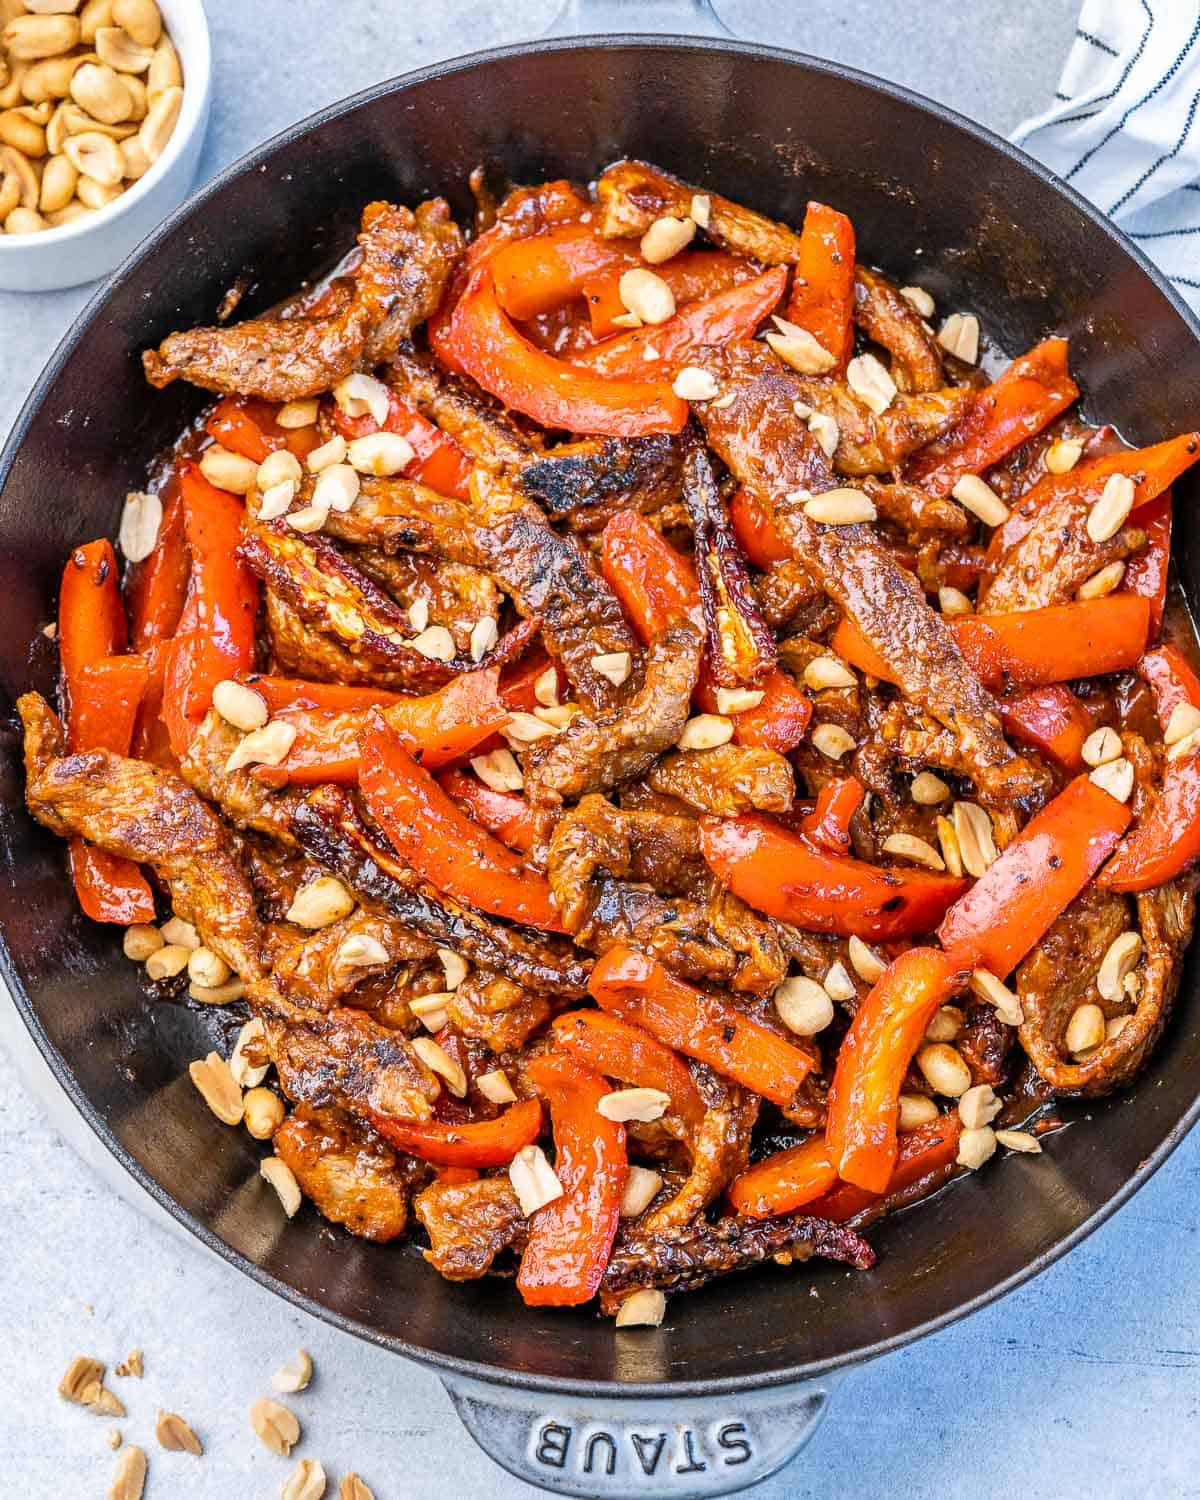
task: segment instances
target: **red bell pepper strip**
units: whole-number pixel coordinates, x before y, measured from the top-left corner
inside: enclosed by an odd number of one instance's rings
[[[786,319],[807,330],[836,361],[835,370],[843,372],[854,351],[853,317],[856,246],[854,227],[847,216],[816,200],[809,200],[800,238],[800,248]]]
[[[793,554],[771,518],[759,501],[742,489],[737,489],[730,501],[730,517],[737,540],[748,559],[761,569],[766,570],[775,562],[790,560]]]
[[[499,667],[461,675],[430,694],[417,697],[397,696],[377,711],[384,722],[429,771],[469,754],[507,722],[510,714],[498,693]],[[359,744],[375,709],[356,708],[340,712],[294,707],[273,709],[272,717],[294,726],[297,735],[285,759],[277,766],[256,768],[255,774],[272,785],[316,785],[326,782],[353,786],[359,778]]]
[[[1134,514],[1165,491],[1183,473],[1200,458],[1200,432],[1187,432],[1147,448],[1116,451],[1077,465],[1063,475],[1045,474],[1015,505],[1008,519],[992,533],[987,552],[988,566],[993,572],[1003,556],[1029,533],[1039,513],[1054,502],[1069,500],[1077,502],[1081,513],[1099,499],[1108,480],[1114,473],[1131,477],[1135,482]]]
[[[404,700],[406,695],[369,687],[360,687],[335,683],[313,682],[302,679],[251,673],[240,679],[266,700],[271,715],[288,710],[310,709],[328,713],[338,713],[384,707]]]
[[[618,276],[623,270],[642,264],[636,241],[602,238],[593,223],[572,223],[513,241],[497,251],[490,261],[498,302],[511,318],[522,320],[534,318],[582,295],[587,282],[614,270]]]
[[[753,686],[764,694],[761,702],[755,706],[732,715],[735,742],[742,746],[772,749],[784,755],[796,747],[804,737],[812,716],[812,702],[783,669],[775,668]],[[710,699],[704,691],[703,680],[696,696],[707,712],[717,708],[715,694]]]
[[[501,697],[510,709],[531,712],[540,705],[535,692],[537,682],[549,668],[554,668],[560,701],[567,691],[568,681],[561,667],[538,643],[516,663],[507,664],[502,670],[500,686]]]
[[[850,822],[865,799],[865,787],[856,777],[829,780],[819,789],[814,810],[800,821],[799,831],[812,842],[833,854],[845,855],[851,847]]]
[[[674,977],[656,959],[619,945],[596,960],[588,990],[603,1009],[652,1033],[677,1051],[706,1063],[717,1071],[784,1107],[792,1103],[797,1090],[814,1065],[806,1054],[744,1013],[724,997],[710,995]]]
[[[181,758],[198,724],[211,706],[213,689],[219,681],[244,675],[253,667],[259,590],[256,578],[236,554],[242,538],[244,508],[235,497],[211,485],[192,461],[183,461],[179,470],[186,536],[192,559],[190,591],[177,637],[166,660],[162,711],[176,756]]]
[[[690,561],[678,551],[640,514],[628,509],[615,514],[605,526],[601,539],[601,569],[639,638],[646,644],[658,637],[671,621],[683,614],[703,625],[698,578]]]
[[[544,426],[575,432],[627,437],[680,431],[688,419],[688,403],[674,394],[668,381],[608,380],[546,354],[519,333],[497,300],[490,268],[486,264],[473,273],[451,315],[447,343],[462,370],[511,408],[533,418]]]
[[[139,653],[106,657],[83,666],[77,673],[71,701],[69,743],[72,750],[106,749],[120,755],[129,754],[138,713],[149,678],[149,662]]]
[[[759,274],[758,268],[748,261],[721,251],[694,251],[677,255],[669,261],[651,268],[669,287],[678,307],[699,300],[706,299],[752,279]],[[582,288],[594,339],[601,339],[623,332],[622,325],[615,321],[628,312],[620,296],[620,280],[626,267],[619,267],[585,282]]]
[[[472,466],[471,460],[457,442],[416,410],[402,401],[389,388],[388,395],[388,413],[382,429],[403,437],[414,450],[414,459],[403,472],[405,477],[419,482],[440,493],[463,499],[469,498],[469,482]],[[349,441],[382,430],[369,412],[352,418],[334,404],[332,411],[333,422],[339,433]]]
[[[989,686],[1034,686],[1102,675],[1134,666],[1144,649],[1149,627],[1150,602],[1134,594],[1119,594],[1011,614],[955,616],[948,621],[969,667]],[[850,619],[843,619],[834,634],[831,649],[862,672],[887,681],[896,681],[892,670]]]
[[[936,496],[947,496],[959,479],[967,474],[979,475],[1011,453],[1020,444],[1038,433],[1077,399],[1079,391],[1068,370],[1068,340],[1051,337],[1016,359],[996,381],[979,393],[963,420],[948,434],[919,451],[905,468],[904,478]]]
[[[125,592],[130,621],[130,643],[133,650],[141,652],[155,642],[170,639],[176,631],[184,608],[190,571],[190,559],[185,536],[183,504],[174,475],[162,495],[163,514],[154,548],[150,556],[133,567]]]
[[[442,892],[481,911],[552,931],[563,931],[546,879],[528,870],[518,858],[456,807],[430,774],[415,762],[397,733],[377,718],[361,741],[360,787],[371,813],[403,859]]]
[[[1160,637],[1165,609],[1169,573],[1173,512],[1173,501],[1169,490],[1138,510],[1138,525],[1146,531],[1147,540],[1143,549],[1127,562],[1122,587],[1127,591],[1147,598],[1150,603],[1149,639],[1154,642]]]
[[[103,697],[107,679],[103,669],[99,677],[91,669],[124,650],[127,632],[114,551],[109,540],[98,540],[73,549],[63,572],[59,601],[58,639],[62,672],[62,698],[70,748],[78,751],[105,748],[127,755],[133,730],[133,715],[113,703],[109,722]],[[155,913],[150,888],[135,863],[109,854],[75,837],[70,842],[70,861],[77,898],[84,912],[95,921],[129,923],[153,921]]]
[[[482,827],[510,849],[526,855],[532,848],[538,833],[538,817],[523,797],[514,792],[497,791],[487,786],[472,774],[460,769],[447,769],[437,778],[442,788],[455,804],[464,810]]]
[[[824,1137],[814,1134],[802,1143],[771,1155],[739,1174],[729,1186],[728,1195],[731,1205],[737,1213],[755,1218],[768,1217],[791,1212],[829,1193],[838,1181],[838,1175],[831,1161]]]
[[[547,1098],[555,1143],[555,1173],[563,1187],[562,1195],[534,1212],[517,1276],[517,1289],[529,1306],[576,1306],[594,1297],[607,1265],[618,1226],[620,1205],[628,1175],[624,1127],[600,1114],[597,1105],[611,1091],[604,1078],[571,1056],[551,1054],[532,1059],[526,1067],[526,1077]]]
[[[967,880],[925,871],[884,869],[853,858],[826,853],[801,836],[762,815],[749,814],[727,819],[704,818],[700,825],[702,854],[720,881],[754,909],[805,929],[885,941],[913,937],[931,930],[967,888]]]
[[[986,968],[1002,980],[1017,967],[1110,855],[1130,822],[1130,809],[1082,774],[1036,815],[946,915],[938,930],[938,938],[960,967]]]
[[[542,1128],[542,1109],[539,1100],[529,1099],[512,1105],[494,1119],[468,1123],[414,1122],[381,1115],[372,1111],[367,1116],[374,1129],[393,1145],[410,1155],[439,1166],[480,1168],[507,1166],[519,1150],[537,1140]]]
[[[283,429],[279,427],[275,419],[277,408],[266,402],[245,397],[225,397],[217,404],[205,423],[205,432],[224,447],[261,464],[272,451],[285,448],[302,460],[322,442],[316,423],[302,428]]]
[[[860,1006],[841,1044],[829,1093],[825,1141],[831,1162],[839,1177],[871,1193],[882,1193],[887,1187],[897,1160],[898,1100],[908,1068],[936,1012],[966,978],[961,962],[935,948],[911,948],[894,960]]]
[[[1109,890],[1133,892],[1149,890],[1174,878],[1200,853],[1200,750],[1194,750],[1180,758],[1164,760],[1162,787],[1150,806],[1139,814],[1138,822],[1098,878],[1097,884]],[[1155,693],[1157,715],[1165,730],[1174,708],[1185,701],[1200,710],[1200,679],[1176,647],[1168,645],[1146,654],[1138,668]]]
[[[1000,704],[1005,731],[1009,737],[1034,748],[1062,769],[1073,774],[1083,769],[1082,746],[1094,727],[1092,718],[1079,698],[1064,684],[1050,684],[1030,690],[1018,698]]]
[[[640,328],[601,342],[573,356],[570,367],[617,381],[644,377],[648,370],[672,369],[684,363],[696,350],[750,337],[761,322],[780,301],[786,286],[786,268],[778,267],[710,298],[685,305],[664,323]],[[655,350],[655,355],[647,358],[646,349]],[[658,428],[645,430],[679,430]]]
[[[957,1110],[942,1115],[939,1119],[899,1135],[896,1163],[884,1193],[889,1198],[914,1187],[934,1174],[948,1172],[956,1163],[962,1126]],[[878,1203],[879,1196],[848,1183],[840,1182],[825,1196],[811,1204],[810,1211],[814,1216],[842,1223]]]
[[[689,1070],[674,1050],[640,1027],[600,1010],[571,1011],[556,1018],[552,1024],[555,1048],[568,1052],[601,1074],[631,1086],[657,1089],[671,1096],[670,1110],[694,1130],[699,1126],[706,1112],[706,1106]]]

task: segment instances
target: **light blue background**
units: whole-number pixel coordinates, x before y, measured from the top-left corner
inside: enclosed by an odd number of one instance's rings
[[[293,1404],[306,1426],[301,1455],[321,1458],[332,1477],[355,1467],[383,1499],[504,1500],[534,1494],[492,1467],[466,1438],[434,1377],[309,1321],[180,1240],[153,1227],[100,1184],[61,1142],[0,1059],[0,1330],[0,1452],[12,1494],[76,1499],[105,1493],[111,1461],[104,1422],[55,1400],[54,1386],[70,1357],[86,1352],[115,1362],[137,1344],[146,1350],[146,1380],[115,1382],[131,1411],[122,1429],[151,1452],[150,1500],[274,1497],[289,1469],[251,1435],[245,1412],[282,1359],[301,1342],[313,1353],[318,1378]],[[994,1308],[847,1378],[819,1435],[795,1465],[753,1493],[762,1500],[796,1497],[1075,1496],[1200,1495],[1196,1312],[1199,1139],[1192,1139],[1141,1195],[1073,1256]],[[506,5],[465,0],[335,0],[208,0],[215,52],[215,112],[202,170],[206,176],[300,115],[382,78],[475,47],[518,41],[548,25],[556,0]],[[840,59],[910,85],[1004,131],[1048,99],[1074,27],[1075,0],[977,0],[958,5],[912,0],[904,6],[837,0],[789,4],[726,0],[722,14],[739,34]],[[37,297],[0,296],[0,431],[6,431],[30,383],[87,294],[83,290]],[[157,1451],[151,1433],[159,1405],[183,1412],[206,1441],[203,1460]]]

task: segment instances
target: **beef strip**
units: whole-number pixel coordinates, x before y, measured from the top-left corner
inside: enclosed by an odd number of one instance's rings
[[[1101,1096],[1128,1083],[1142,1067],[1168,1020],[1180,980],[1183,957],[1195,918],[1195,880],[1187,877],[1133,898],[1089,888],[1067,909],[1017,971],[1016,988],[1027,1020],[1020,1030],[1020,1040],[1041,1077],[1060,1095]],[[1134,909],[1145,949],[1134,974],[1133,993],[1123,1002],[1104,1001],[1095,986],[1097,968],[1110,943],[1133,924]],[[1099,1004],[1107,1017],[1130,1016],[1121,1030],[1083,1058],[1067,1056],[1064,1043],[1067,1022],[1081,1003]]]
[[[470,565],[445,559],[436,559],[413,552],[388,553],[381,550],[361,548],[353,556],[353,561],[361,572],[386,591],[410,618],[413,604],[424,604],[428,613],[428,623],[445,626],[451,632],[459,658],[469,657],[472,632],[481,619],[498,619],[501,606],[500,590],[486,572]]]
[[[998,1089],[1007,1083],[1012,1070],[1011,1057],[1016,1039],[1014,1029],[999,1018],[993,1005],[973,1001],[965,1007],[964,1025],[954,1044],[971,1071],[973,1085],[984,1083]]]
[[[416,1216],[430,1236],[431,1248],[423,1253],[426,1260],[447,1279],[454,1281],[476,1280],[490,1271],[497,1256],[508,1249],[523,1250],[528,1226],[506,1174],[464,1183],[434,1182],[417,1196],[413,1205]]]
[[[536,993],[578,998],[587,990],[587,967],[540,933],[496,922],[438,895],[379,842],[363,821],[350,797],[336,787],[319,787],[300,805],[293,819],[293,831],[300,844],[326,868],[339,875],[371,905],[390,912],[406,926],[490,971],[505,974]]]
[[[474,970],[447,999],[446,1007],[452,1026],[461,1034],[481,1041],[494,1053],[520,1049],[546,1022],[552,1013],[552,1005],[544,994],[530,993],[506,978]]]
[[[865,525],[832,526],[816,524],[803,511],[804,496],[835,486],[826,456],[792,412],[796,386],[793,377],[761,345],[736,345],[708,352],[698,360],[716,376],[724,394],[735,397],[728,406],[705,405],[700,414],[711,445],[744,486],[772,516],[794,553],[893,668],[904,693],[952,732],[983,798],[1001,802],[1025,796],[1039,784],[1041,774],[1026,760],[1016,756],[1003,738],[997,704],[968,666],[946,622],[928,607],[918,583],[901,569],[875,532]]]
[[[759,1114],[759,1097],[723,1079],[701,1064],[692,1064],[708,1106],[701,1123],[687,1143],[691,1159],[690,1174],[671,1197],[655,1205],[638,1221],[638,1234],[656,1234],[695,1222],[748,1164],[751,1135]]]
[[[327,1220],[344,1226],[354,1235],[383,1244],[401,1236],[407,1226],[409,1193],[423,1172],[416,1164],[401,1159],[374,1134],[340,1110],[313,1110],[301,1105],[272,1136],[273,1153],[291,1169],[304,1193]]]
[[[354,278],[354,293],[344,307],[327,316],[254,319],[228,327],[198,328],[170,335],[158,349],[143,353],[145,373],[152,386],[163,387],[180,378],[209,390],[284,402],[324,393],[363,362],[373,364],[388,357],[397,344],[437,308],[462,250],[462,239],[443,199],[422,203],[415,212],[376,201],[365,208],[359,241],[363,253]]]
[[[626,159],[606,169],[596,183],[596,194],[600,210],[600,232],[607,238],[641,236],[655,220],[665,215],[689,218],[693,195],[701,191],[709,200],[709,213],[705,233],[718,247],[768,265],[793,264],[799,259],[800,236],[791,229],[726,198],[691,186],[645,163]]]
[[[916,485],[901,482],[886,483],[869,476],[863,486],[880,516],[903,530],[908,540],[915,545],[928,537],[963,539],[971,535],[975,525],[965,509],[951,500],[931,495]]]
[[[601,1282],[601,1309],[613,1313],[627,1294],[641,1288],[656,1288],[672,1294],[696,1289],[719,1276],[750,1268],[783,1253],[798,1261],[818,1256],[847,1263],[859,1270],[871,1269],[876,1259],[873,1249],[858,1233],[839,1224],[800,1213],[768,1219],[723,1218],[712,1223],[703,1220],[691,1225],[654,1234],[631,1230],[620,1235]]]
[[[1052,499],[1036,516],[1027,534],[1006,552],[980,592],[979,610],[992,615],[1038,609],[1071,601],[1080,585],[1108,564],[1128,557],[1146,545],[1146,532],[1136,526],[1126,526],[1105,541],[1097,543],[1086,533],[1086,506],[1068,496]]]
[[[679,799],[699,812],[730,817],[750,810],[785,813],[792,809],[795,789],[794,775],[786,757],[768,749],[735,745],[731,742],[706,751],[677,751],[663,758],[647,775],[648,784],[655,790]]]
[[[250,767],[227,773],[225,766],[243,736],[214,710],[210,710],[200,725],[181,761],[180,772],[187,783],[205,798],[216,804],[235,827],[266,834],[286,847],[294,847],[295,840],[291,832],[291,819],[303,796],[302,792],[288,789],[274,790],[253,775]]]
[[[267,971],[267,935],[257,915],[253,889],[235,858],[229,829],[180,777],[145,763],[101,751],[64,755],[61,727],[44,699],[31,692],[17,701],[25,732],[28,807],[35,818],[63,836],[79,834],[106,851],[151,866],[170,892],[175,913],[197,927],[204,944],[221,956],[245,982],[247,1002],[264,1018],[283,1085],[293,1097],[321,1106],[336,1104],[412,1117],[427,1117],[440,1085],[400,1035],[385,1030],[361,1012],[339,1009],[323,1015],[297,1006],[277,989]]]
[[[386,554],[408,551],[435,554],[442,559],[473,567],[485,567],[486,559],[470,507],[411,480],[362,476],[358,497],[349,512],[329,512],[323,528],[325,534],[338,540]],[[304,480],[293,508],[308,504],[313,480]]]
[[[447,374],[435,365],[431,358],[404,347],[396,352],[386,372],[387,382],[401,399],[426,416],[457,442],[477,465],[496,470],[520,467],[536,455],[540,445],[524,433],[490,398],[467,380]]]
[[[515,483],[522,496],[539,503],[553,521],[566,523],[573,531],[588,532],[600,530],[614,513],[625,508],[653,514],[678,499],[682,480],[682,453],[677,437],[664,434],[631,439],[605,438],[560,445],[528,463],[518,472]]]
[[[607,711],[577,714],[560,733],[535,743],[526,754],[524,764],[526,797],[533,804],[552,808],[643,774],[660,754],[677,742],[686,722],[699,673],[702,650],[702,632],[692,620],[681,617],[669,624],[647,651],[642,685],[623,706]]]
[[[888,277],[859,264],[855,276],[855,321],[869,338],[887,350],[892,357],[892,376],[901,392],[934,392],[945,385],[941,353],[935,337],[926,327],[920,315]],[[971,404],[973,397],[967,392],[967,405]]]
[[[942,388],[927,394],[898,394],[884,412],[875,414],[854,396],[843,381],[827,377],[795,376],[795,382],[803,404],[837,422],[839,438],[831,460],[837,473],[852,477],[885,474],[896,470],[906,457],[955,426],[975,401],[972,392],[959,388]]]
[[[278,988],[298,1004],[314,1010],[328,1010],[364,983],[396,964],[430,960],[436,955],[434,942],[388,915],[359,908],[324,929],[295,939],[285,935],[273,945],[272,974]],[[376,964],[348,963],[341,956],[342,945],[352,938],[368,939],[381,945],[387,958]]]

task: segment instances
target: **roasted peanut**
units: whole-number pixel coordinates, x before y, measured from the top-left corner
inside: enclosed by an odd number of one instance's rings
[[[77,169],[67,157],[62,155],[49,158],[43,171],[39,204],[39,209],[43,214],[63,209],[74,197],[79,174]]]

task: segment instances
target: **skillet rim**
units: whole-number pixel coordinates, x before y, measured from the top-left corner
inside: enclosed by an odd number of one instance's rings
[[[844,1353],[744,1376],[653,1382],[592,1381],[541,1375],[431,1351],[338,1313],[287,1284],[232,1247],[175,1200],[116,1138],[47,1034],[16,969],[0,923],[0,971],[18,1013],[60,1088],[104,1147],[160,1207],[206,1247],[268,1291],[338,1330],[447,1374],[523,1391],[623,1399],[714,1396],[796,1385],[865,1363],[934,1333],[1004,1297],[1067,1255],[1133,1197],[1166,1161],[1200,1118],[1200,1089],[1160,1143],[1116,1191],[1074,1229],[994,1286],[913,1327]],[[398,75],[334,102],[290,125],[231,162],[169,214],[90,297],[52,353],[21,408],[0,453],[0,493],[34,419],[66,363],[111,296],[178,227],[238,177],[260,168],[278,151],[343,114],[406,88],[511,58],[573,50],[613,51],[632,48],[739,55],[793,66],[871,90],[907,104],[1002,155],[1054,191],[1115,245],[1165,298],[1200,345],[1200,318],[1143,251],[1075,189],[1010,141],[957,112],[906,87],[843,64],[790,49],[745,41],[656,34],[619,33],[540,40],[475,51]]]

